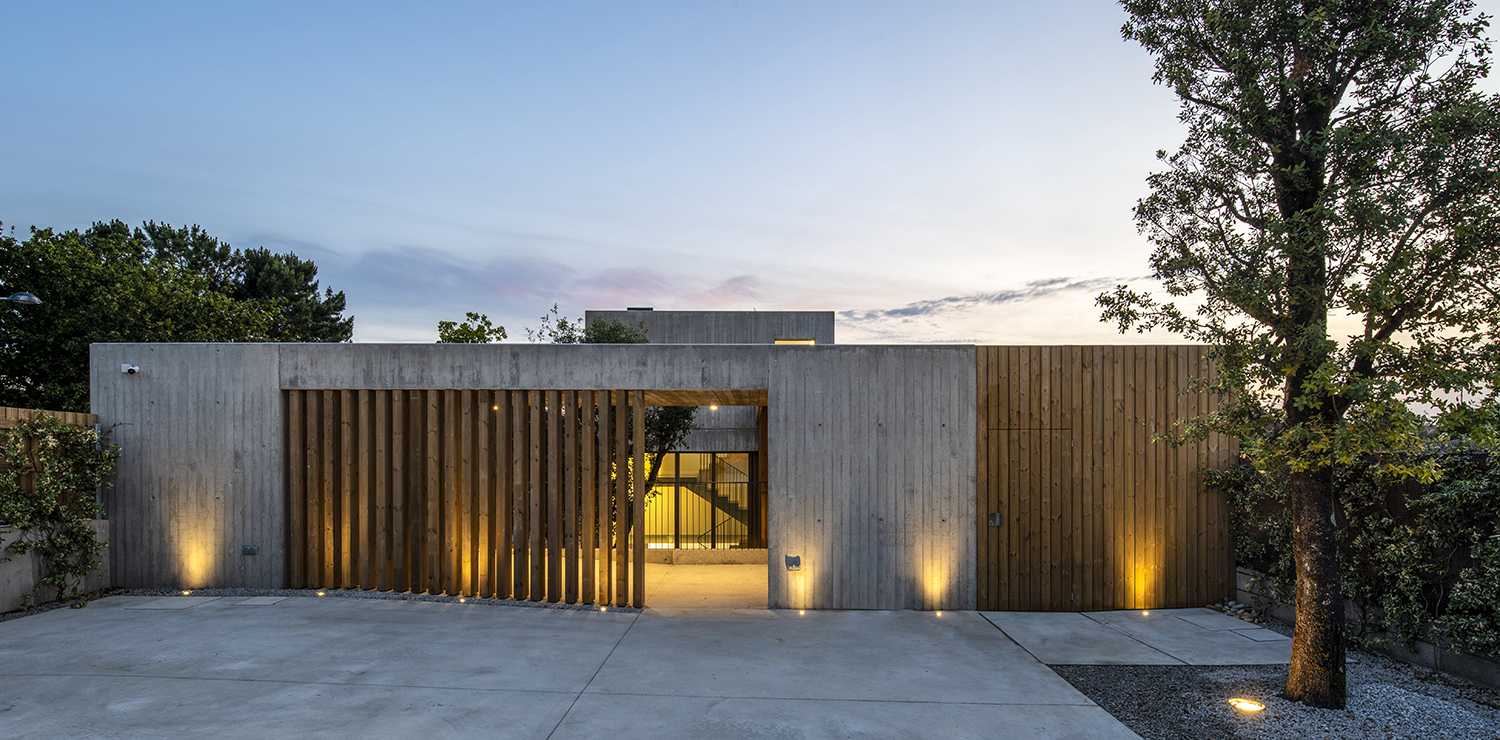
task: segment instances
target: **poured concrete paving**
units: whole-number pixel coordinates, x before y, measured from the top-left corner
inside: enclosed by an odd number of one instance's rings
[[[810,612],[699,609],[636,613],[334,598],[293,598],[259,606],[228,596],[170,610],[141,597],[113,597],[80,610],[60,609],[0,624],[0,737],[146,736],[577,737],[930,737],[1133,737],[1127,729],[974,613]]]
[[[1209,665],[1256,665],[1289,663],[1290,638],[1209,608],[1190,609],[1139,610],[1081,613],[988,612],[982,614],[1041,662],[1051,665],[1146,665],[1169,664]]]
[[[647,562],[646,567],[646,582],[650,585],[649,604],[658,609],[697,608],[739,609],[764,609],[767,603],[768,568],[764,562],[756,564],[664,564]]]

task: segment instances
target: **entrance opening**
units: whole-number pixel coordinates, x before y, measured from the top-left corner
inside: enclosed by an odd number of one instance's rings
[[[766,549],[761,513],[764,489],[756,479],[757,452],[671,452],[664,455],[656,482],[648,496],[645,515],[647,548],[654,550],[699,550]]]
[[[658,473],[648,493],[644,513],[649,603],[652,608],[764,608],[768,602],[767,523],[766,407],[763,392],[747,397],[744,392],[698,391],[647,392],[647,402],[663,406],[698,406],[694,430],[682,448],[661,456]]]

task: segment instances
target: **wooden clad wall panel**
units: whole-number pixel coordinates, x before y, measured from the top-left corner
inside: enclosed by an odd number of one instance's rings
[[[1202,605],[1224,599],[1233,583],[1221,500],[1203,487],[1201,477],[1207,467],[1228,464],[1236,454],[1230,441],[1217,435],[1201,443],[1176,447],[1154,440],[1179,421],[1211,410],[1211,400],[1194,382],[1211,369],[1202,346],[1149,346],[1141,347],[979,347],[976,354],[977,458],[976,560],[979,608],[1002,610],[1084,610]]]
[[[376,589],[487,597],[641,606],[645,600],[643,517],[643,481],[634,473],[644,470],[644,397],[641,391],[329,390],[284,390],[281,404],[285,469],[281,471],[287,506],[285,579],[295,587]]]

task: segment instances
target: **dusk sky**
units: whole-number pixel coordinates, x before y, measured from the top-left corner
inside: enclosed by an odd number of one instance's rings
[[[1173,96],[1151,83],[1151,59],[1118,36],[1124,14],[1111,2],[999,3],[546,3],[546,10],[459,3],[312,7],[256,3],[230,10],[185,3],[30,3],[0,4],[4,114],[0,119],[0,218],[22,235],[31,224],[73,228],[113,218],[199,224],[235,245],[289,249],[318,262],[324,284],[347,291],[359,341],[432,341],[435,321],[483,310],[517,337],[554,301],[570,316],[589,308],[834,309],[841,342],[991,342],[1068,343],[1131,341],[1098,322],[1093,297],[1101,288],[1145,274],[1148,248],[1130,219],[1156,151],[1180,140]]]

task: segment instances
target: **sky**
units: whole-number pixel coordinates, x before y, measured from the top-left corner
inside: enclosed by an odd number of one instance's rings
[[[1143,280],[1149,248],[1130,218],[1157,151],[1181,140],[1173,96],[1151,83],[1151,59],[1119,36],[1123,13],[1113,2],[765,2],[383,4],[43,3],[0,3],[0,220],[22,231],[32,225],[72,228],[107,219],[198,224],[236,246],[291,250],[318,263],[323,284],[346,292],[357,341],[433,341],[436,321],[481,310],[519,339],[554,302],[563,313],[641,305],[667,309],[839,310],[837,341],[1051,343],[1162,341],[1170,337],[1121,336],[1099,320],[1093,296],[1113,284]]]

